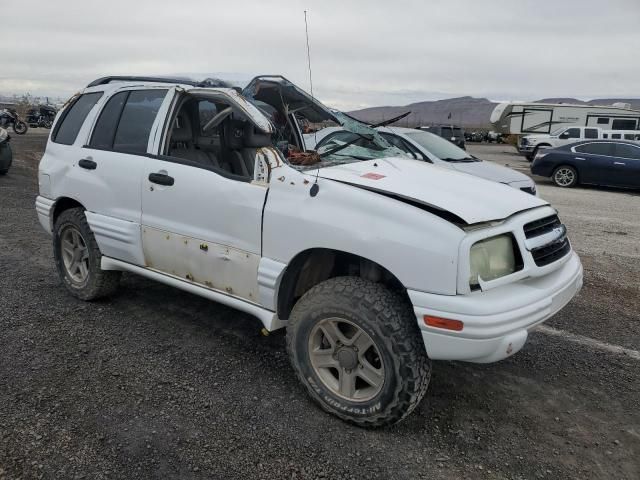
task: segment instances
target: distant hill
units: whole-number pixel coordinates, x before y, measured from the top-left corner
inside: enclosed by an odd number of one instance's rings
[[[411,110],[410,116],[399,121],[396,125],[413,127],[413,126],[437,124],[448,124],[461,125],[467,128],[490,128],[489,118],[497,103],[484,98],[466,96],[442,100],[419,102],[403,106],[388,106],[374,107],[348,112],[354,117],[369,123],[377,123],[394,117]],[[548,98],[536,101],[543,103],[565,103],[599,105],[610,105],[616,102],[631,103],[631,108],[640,109],[640,99],[598,99],[583,101],[571,98]]]

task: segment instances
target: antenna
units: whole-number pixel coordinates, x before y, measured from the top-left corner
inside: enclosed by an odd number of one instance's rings
[[[308,30],[307,11],[304,9],[305,30],[306,40],[307,53],[308,67],[310,87],[310,91],[313,103],[315,99],[313,91],[312,75],[310,53],[309,37]],[[318,164],[315,181],[310,190],[310,196],[315,197],[319,190],[318,179],[320,166]],[[317,132],[314,132],[314,138],[317,144]]]

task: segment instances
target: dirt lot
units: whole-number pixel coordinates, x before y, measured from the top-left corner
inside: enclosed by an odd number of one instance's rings
[[[640,202],[638,193],[590,188],[561,191],[540,178],[540,194],[557,206],[585,266],[585,287],[578,297],[531,339],[520,354],[492,366],[449,362],[436,362],[428,395],[411,417],[395,427],[371,432],[351,427],[317,409],[297,383],[286,359],[282,334],[260,337],[258,321],[234,310],[129,274],[124,277],[119,295],[108,301],[85,304],[67,295],[54,272],[50,240],[37,223],[34,207],[37,160],[46,139],[43,131],[34,130],[13,140],[16,160],[9,174],[0,181],[0,479],[27,478],[158,478],[247,479],[270,478],[490,479],[569,478],[636,479],[640,477]],[[527,171],[527,163],[504,146],[470,146],[474,154]]]

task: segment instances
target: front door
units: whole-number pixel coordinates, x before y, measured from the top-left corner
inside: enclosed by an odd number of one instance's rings
[[[583,183],[607,184],[612,174],[613,165],[614,157],[613,159],[614,148],[612,143],[604,142],[594,142],[576,146],[572,148],[574,162],[579,171],[580,179]]]
[[[615,157],[613,160],[613,179],[616,185],[627,187],[640,187],[640,145],[637,146],[629,143],[615,143]]]
[[[157,144],[160,155],[148,157],[145,162],[142,184],[142,241],[146,267],[208,288],[258,304],[257,270],[261,258],[262,238],[262,213],[268,189],[267,169],[259,168],[255,173],[256,158],[261,158],[261,147],[271,144],[270,124],[255,107],[233,93],[195,89],[182,95],[176,102],[176,109]]]
[[[211,170],[157,158],[148,158],[145,164],[142,195],[142,238],[146,266],[191,282],[257,303],[257,273],[261,252],[262,210],[267,192],[267,184],[242,181],[224,176]]]

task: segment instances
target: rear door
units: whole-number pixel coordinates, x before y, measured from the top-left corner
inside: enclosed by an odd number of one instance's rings
[[[80,169],[83,177],[80,186],[83,190],[84,204],[87,210],[86,216],[103,254],[124,261],[140,265],[144,263],[142,252],[140,233],[141,209],[141,183],[146,156],[153,141],[158,124],[158,112],[167,98],[168,89],[149,87],[116,91],[105,100],[81,151]]]
[[[615,145],[615,157],[613,163],[613,179],[616,185],[628,187],[640,187],[640,145],[617,143]]]

